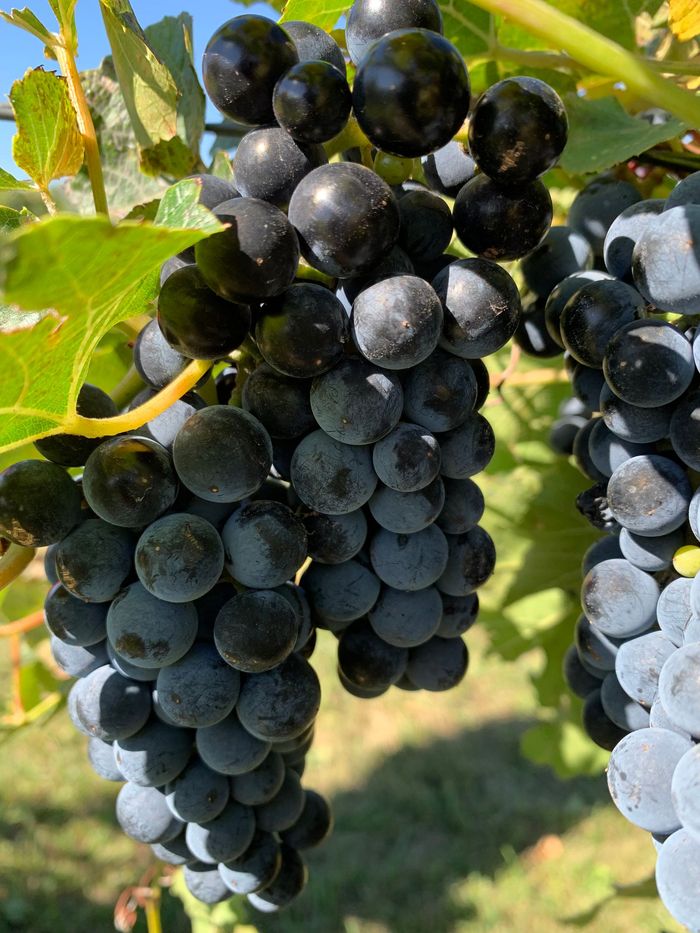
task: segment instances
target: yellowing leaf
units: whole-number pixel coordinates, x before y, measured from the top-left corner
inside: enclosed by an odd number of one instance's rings
[[[4,333],[0,335],[0,451],[61,430],[61,426],[75,411],[75,402],[94,351],[102,336],[121,320],[148,310],[157,292],[157,270],[167,258],[222,228],[217,219],[198,204],[199,186],[195,181],[185,181],[168,190],[161,203],[157,224],[128,222],[115,227],[104,217],[57,216],[19,229],[0,249],[0,281],[4,287],[4,302],[34,313],[34,318],[11,308]],[[37,320],[35,309],[52,309]],[[21,327],[27,317],[31,326]]]
[[[700,2],[696,0],[669,0],[669,24],[674,35],[683,42],[694,38],[700,34]]]
[[[10,94],[10,99],[15,115],[18,131],[13,140],[13,157],[18,166],[28,173],[41,189],[47,189],[51,181],[61,177],[76,174],[82,166],[84,155],[83,139],[78,128],[77,119],[70,97],[66,80],[54,73],[40,69],[28,70],[24,77],[13,84]]]

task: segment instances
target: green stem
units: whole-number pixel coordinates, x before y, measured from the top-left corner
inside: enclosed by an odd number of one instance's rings
[[[623,83],[632,91],[652,104],[667,109],[692,128],[700,126],[700,98],[664,78],[643,60],[628,52],[620,45],[541,0],[471,0],[476,6],[491,13],[503,16],[555,47],[560,49],[581,65],[598,74],[603,74]]]
[[[132,365],[121,380],[110,393],[112,399],[119,410],[125,407],[132,401],[132,399],[146,386],[134,366]]]
[[[478,54],[467,58],[468,64],[474,65],[493,60],[510,62],[532,68],[565,69],[575,71],[581,70],[582,64],[570,55],[542,50],[525,50],[507,47],[495,43],[490,49],[488,54]],[[650,69],[661,74],[674,74],[682,76],[700,76],[700,62],[691,62],[651,59],[642,59],[636,56],[632,56],[635,61],[645,64]],[[596,73],[600,71],[600,63],[595,68]]]
[[[0,590],[4,588],[14,581],[26,568],[32,560],[35,554],[35,549],[23,547],[12,543],[0,559]]]
[[[672,169],[680,169],[690,171],[696,171],[700,170],[700,158],[689,153],[684,155],[671,152],[671,151],[652,148],[636,157],[635,161],[644,164],[654,165]]]

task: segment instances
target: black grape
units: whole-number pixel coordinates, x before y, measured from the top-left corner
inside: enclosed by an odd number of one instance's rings
[[[291,654],[296,643],[299,627],[293,608],[281,595],[268,591],[241,592],[225,605],[218,614],[214,629],[215,644],[222,658],[235,669],[250,673],[258,673],[275,667]]]
[[[182,822],[174,817],[167,805],[164,796],[158,788],[141,786],[127,782],[120,790],[116,802],[116,815],[120,826],[127,836],[139,842],[147,844],[161,844],[166,843],[178,836],[183,827]]]
[[[147,683],[154,683],[157,679],[160,668],[156,667],[140,667],[128,661],[120,656],[115,650],[108,640],[106,646],[107,659],[104,663],[108,662],[110,666],[124,677],[140,682]]]
[[[482,415],[474,413],[458,427],[438,436],[441,452],[441,472],[443,476],[453,479],[467,479],[481,472],[488,466],[495,452],[495,437],[492,427]]]
[[[311,23],[304,21],[286,21],[283,28],[292,40],[297,52],[300,62],[313,61],[324,61],[333,65],[344,74],[346,70],[345,58],[338,44],[329,33]]]
[[[611,225],[621,212],[642,199],[638,190],[629,182],[618,180],[613,177],[603,175],[590,181],[583,190],[578,193],[569,210],[569,225],[588,240],[596,256],[602,257],[606,235]]]
[[[332,163],[316,169],[304,178],[296,188],[289,205],[289,220],[298,233],[302,253],[309,264],[329,275],[341,278],[368,271],[388,254],[398,239],[400,222],[398,204],[388,185],[370,170],[360,165],[348,163]]]
[[[615,672],[622,688],[629,696],[646,708],[650,708],[658,692],[659,676],[664,663],[676,651],[676,646],[661,632],[656,631],[626,641],[620,647],[615,660]]]
[[[270,743],[251,734],[243,725],[234,711],[224,719],[210,726],[197,728],[196,737],[196,748],[202,760],[213,770],[226,775],[237,775],[244,774],[258,767],[266,758],[270,750]]]
[[[313,511],[304,511],[300,513],[307,534],[309,555],[315,562],[323,564],[340,564],[352,559],[364,546],[367,535],[367,522],[363,510],[359,509],[348,514],[332,516]]]
[[[263,200],[285,211],[297,184],[313,169],[328,162],[323,147],[315,144],[309,145],[295,141],[285,128],[275,127],[265,127],[249,131],[238,144],[233,162],[236,184],[243,196]],[[282,85],[289,80],[289,72],[280,80]],[[309,66],[297,65],[297,69]],[[279,84],[274,93],[278,93]]]
[[[504,188],[482,173],[469,181],[458,194],[454,206],[454,219],[455,231],[462,244],[471,252],[485,259],[505,261],[522,258],[539,245],[551,224],[553,213],[552,202],[547,188],[538,180],[516,187]]]
[[[621,327],[642,317],[645,310],[645,303],[639,294],[625,283],[614,280],[604,280],[585,284],[568,300],[560,317],[560,332],[565,347],[578,362],[590,367],[602,367],[608,343]]]
[[[288,70],[276,84],[272,103],[276,120],[292,138],[302,144],[318,144],[328,141],[341,132],[349,118],[352,104],[352,96],[345,77],[345,64],[343,60],[342,71],[328,62],[315,60],[301,62]],[[237,183],[240,176],[236,173]]]
[[[404,399],[402,387],[398,377],[358,358],[349,358],[339,363],[334,369],[314,380],[311,390],[311,406],[317,423],[331,437],[346,444],[357,445],[371,444],[388,434],[397,424],[401,416]]]
[[[425,428],[401,421],[392,432],[374,445],[372,457],[374,468],[380,480],[387,486],[399,492],[414,492],[427,486],[439,475],[441,462],[440,446],[433,434]]]
[[[660,198],[640,200],[628,207],[619,214],[610,226],[605,237],[603,252],[606,269],[619,280],[628,281],[632,279],[633,252],[636,244],[648,227],[653,225],[655,217],[663,211],[666,201]]]
[[[381,527],[399,534],[409,534],[420,531],[434,522],[441,513],[445,500],[445,492],[442,480],[438,477],[429,485],[418,491],[406,493],[397,491],[385,486],[379,486],[368,503],[369,509],[374,519]]]
[[[332,515],[349,513],[359,508],[369,500],[377,485],[377,477],[373,469],[371,450],[366,447],[354,447],[335,440],[319,429],[304,438],[294,452],[291,464],[291,472],[294,488],[301,501],[309,508]]]
[[[659,587],[655,579],[623,559],[609,559],[596,564],[584,578],[581,597],[582,607],[587,618],[605,634],[620,638],[626,638],[641,634],[654,624],[656,606],[659,596]]]
[[[551,289],[548,295],[545,295],[545,325],[550,336],[561,348],[565,348],[561,333],[560,323],[562,314],[568,302],[581,288],[589,283],[613,279],[606,273],[589,269],[570,273]],[[571,234],[571,240],[577,238],[590,250],[585,240],[577,234]],[[552,228],[558,230],[564,230],[568,228]]]
[[[665,208],[667,210],[680,206],[700,203],[700,173],[694,172],[678,182],[666,199]]]
[[[275,84],[285,71],[299,60],[294,44],[283,28],[265,17],[247,14],[230,19],[209,40],[204,54],[203,65],[204,86],[214,105],[231,120],[248,125],[260,125],[273,122],[272,95]]]
[[[426,190],[409,190],[399,198],[399,208],[401,223],[399,245],[415,264],[425,263],[438,259],[448,247],[452,239],[453,229],[453,219],[448,207],[443,199]]]
[[[108,664],[108,658],[106,646],[106,642],[102,641],[89,646],[80,646],[67,644],[52,635],[50,639],[51,652],[54,660],[60,669],[71,677],[80,678],[86,677],[94,671],[103,666]]]
[[[619,329],[608,345],[603,364],[606,381],[614,393],[628,403],[642,407],[659,407],[671,403],[680,397],[690,385],[695,375],[695,369],[691,344],[683,334],[672,325],[658,320],[645,320],[627,324]]]
[[[600,400],[600,410],[605,423],[612,432],[624,440],[636,443],[647,443],[659,441],[670,433],[671,417],[675,409],[674,404],[651,408],[642,408],[621,399],[606,384],[601,391]]]
[[[255,337],[261,354],[268,364],[279,373],[295,378],[311,378],[327,371],[342,359],[349,337],[349,327],[346,313],[337,298],[327,288],[311,283],[298,283],[286,290],[277,300],[264,304],[262,316],[256,322]]]
[[[654,445],[638,444],[623,440],[609,430],[602,418],[597,418],[587,436],[588,440],[588,451],[592,462],[596,469],[604,476],[608,477],[627,460],[633,457],[653,453],[655,449]]]
[[[684,828],[697,837],[700,832],[700,808],[697,801],[697,788],[700,777],[700,760],[696,746],[686,752],[676,767],[672,780],[672,795],[674,807]]]
[[[700,841],[686,829],[681,829],[671,835],[660,849],[656,867],[656,882],[659,895],[665,906],[677,921],[685,925],[690,929],[697,928],[697,919],[700,912],[700,895],[697,884],[697,867],[700,862]]]
[[[691,605],[691,596],[692,580],[687,578],[679,578],[668,583],[661,592],[657,606],[657,620],[662,632],[677,646],[682,646],[685,629],[693,617],[693,613]]]
[[[650,832],[665,834],[671,833],[681,827],[672,802],[671,784],[674,768],[692,744],[676,733],[660,729],[641,729],[626,735],[613,751],[608,768],[608,785],[613,801],[620,811],[630,822]]]
[[[469,660],[468,649],[461,638],[444,638],[436,636],[425,643],[410,650],[406,672],[409,680],[415,687],[433,692],[440,692],[452,689],[460,683],[467,671]]]
[[[84,465],[91,452],[102,442],[103,438],[88,438],[70,434],[59,434],[37,440],[34,445],[41,455],[48,460],[65,467],[75,467]],[[89,418],[109,418],[117,415],[117,408],[110,396],[96,386],[86,383],[80,389],[76,402],[76,410],[78,415]]]
[[[621,550],[624,557],[635,566],[647,572],[656,573],[670,568],[676,551],[685,543],[685,536],[682,528],[663,536],[651,537],[635,534],[623,527],[619,537]]]
[[[404,382],[404,418],[435,432],[449,431],[464,423],[475,408],[477,386],[474,371],[467,361],[439,348],[420,364],[407,372]]]
[[[255,831],[255,819],[252,809],[231,800],[218,816],[203,823],[189,822],[186,829],[186,842],[194,856],[202,862],[215,865],[220,862],[225,862],[238,857],[243,854],[252,841]]]
[[[277,502],[261,500],[246,504],[232,514],[224,527],[222,535],[226,551],[227,568],[234,579],[246,587],[273,588],[292,578],[307,557],[307,542],[305,529],[289,508]]]
[[[567,353],[564,360],[569,359],[574,366],[571,376],[572,384],[576,397],[591,411],[598,410],[600,396],[606,384],[605,379],[600,369],[591,368],[575,362]]]
[[[140,731],[126,738],[116,740],[114,748],[117,765],[127,781],[143,786],[151,786],[160,787],[173,780],[182,772],[191,755],[193,746],[193,736],[189,731],[170,726],[153,717]]]
[[[147,724],[151,711],[151,698],[148,686],[123,677],[107,664],[98,668],[85,677],[75,695],[75,715],[86,734],[106,742],[112,742],[118,739],[124,739],[138,732]]]
[[[215,175],[204,173],[198,173],[187,176],[188,179],[196,181],[200,187],[198,203],[211,210],[224,202],[240,196],[240,193],[232,183]],[[162,287],[168,276],[185,264],[195,262],[195,250],[193,246],[186,249],[172,259],[167,261],[162,268],[160,285]]]
[[[266,888],[273,882],[280,870],[282,862],[279,843],[274,835],[256,828],[254,838],[243,854],[236,858],[219,864],[218,869],[222,880],[231,893],[244,895],[254,893]]]
[[[522,261],[521,270],[524,281],[528,288],[539,297],[547,298],[555,287],[566,278],[574,274],[591,268],[594,262],[593,251],[585,237],[566,226],[553,226],[545,236],[541,244]]]
[[[282,842],[298,850],[303,850],[316,847],[326,840],[332,831],[333,823],[332,813],[329,805],[325,798],[315,791],[306,789],[304,796],[304,806],[301,814],[293,826],[280,834]]]
[[[176,779],[167,784],[164,789],[167,803],[174,816],[185,822],[198,822],[203,823],[218,816],[224,810],[229,798],[229,782],[227,777],[213,771],[198,759],[193,759]]]
[[[388,370],[406,370],[422,362],[436,349],[442,330],[443,312],[440,300],[431,286],[417,276],[397,275],[379,282],[362,291],[354,302],[351,319],[353,338],[358,349],[369,362]]]
[[[477,620],[479,609],[479,600],[476,593],[470,594],[464,597],[454,597],[441,593],[443,607],[441,620],[436,634],[443,638],[453,638],[464,634],[474,625]]]
[[[443,573],[437,582],[438,590],[452,596],[466,596],[485,583],[494,571],[496,556],[494,543],[488,533],[478,525],[463,534],[446,536],[448,547],[448,559]]]
[[[151,387],[157,389],[163,388],[179,376],[188,364],[190,360],[172,348],[167,341],[156,320],[152,320],[140,331],[135,344],[133,353],[134,365],[140,377]]]
[[[514,341],[526,354],[539,358],[550,358],[558,356],[563,352],[559,343],[553,339],[547,327],[546,320],[545,304],[543,299],[537,297],[531,304],[524,306],[522,316],[514,335]]]
[[[166,450],[156,442],[144,437],[123,436],[104,441],[88,458],[83,475],[83,491],[90,508],[105,521],[120,527],[139,527],[154,521],[174,503],[178,489],[177,478]]]
[[[315,428],[316,424],[311,408],[309,395],[310,385],[306,381],[288,378],[277,372],[269,364],[263,363],[250,374],[244,383],[242,395],[242,407],[257,419],[273,438],[290,439],[303,436]]]
[[[285,765],[282,756],[273,749],[262,762],[255,768],[245,773],[231,776],[230,780],[231,796],[239,802],[251,806],[260,805],[269,801],[276,795],[283,783],[285,774]]]
[[[272,446],[269,436],[261,424],[250,414],[230,406],[212,406],[194,414],[178,433],[173,449],[173,459],[178,476],[185,486],[198,496],[211,502],[234,502],[250,496],[260,488],[268,473],[272,459]]]
[[[679,465],[669,458],[654,454],[637,456],[625,461],[611,476],[608,486],[608,501],[611,512],[619,523],[630,531],[641,535],[654,537],[668,534],[685,523],[692,494],[690,483],[685,471]]]
[[[254,735],[266,740],[282,740],[299,735],[315,720],[320,704],[320,685],[314,669],[302,658],[293,654],[280,665],[272,670],[245,678],[237,706],[238,714],[244,727]]]
[[[266,299],[281,294],[294,280],[299,258],[299,245],[294,230],[283,213],[273,205],[255,198],[239,198],[225,202],[214,211],[217,218],[229,228],[198,243],[195,249],[197,265],[207,285],[221,297],[233,302]]]
[[[0,472],[0,535],[12,542],[23,547],[40,547],[54,544],[63,539],[81,519],[81,498],[80,489],[64,469],[52,463],[36,460],[22,460]]]
[[[445,493],[445,498],[442,510],[437,519],[438,526],[447,534],[463,534],[475,526],[480,520],[484,512],[485,504],[483,494],[477,485],[469,479],[461,480],[444,478],[443,482]]]
[[[296,850],[283,843],[280,848],[281,856],[281,864],[280,869],[275,879],[260,892],[248,895],[248,901],[255,908],[264,913],[275,913],[281,908],[286,906],[301,894],[308,881],[308,871],[302,858]]]
[[[441,347],[465,359],[478,358],[489,355],[504,346],[513,335],[518,325],[521,313],[521,304],[518,289],[510,275],[497,264],[485,259],[465,259],[450,264],[433,280],[433,286],[443,304],[445,318]]]
[[[593,669],[596,673],[601,672],[601,676],[615,669],[616,658],[621,641],[606,635],[598,627],[594,625],[584,616],[580,616],[576,624],[574,632],[575,644],[579,658],[588,671]]]
[[[191,603],[178,604],[161,600],[149,593],[141,583],[133,583],[119,593],[111,605],[107,617],[107,630],[109,641],[119,656],[138,667],[148,668],[163,667],[176,661],[185,655],[195,640],[197,629],[197,611]]]
[[[190,392],[170,405],[167,409],[140,428],[138,432],[140,436],[150,438],[158,443],[170,453],[176,437],[184,423],[196,412],[207,406],[205,402],[196,392]],[[156,395],[156,391],[151,388],[137,395],[130,406],[130,410],[139,404],[148,401]]]
[[[410,158],[427,154],[447,144],[459,130],[467,115],[470,101],[470,84],[467,69],[462,56],[448,40],[429,29],[398,29],[379,39],[369,48],[359,64],[353,87],[353,108],[359,124],[374,146],[387,153]],[[413,67],[407,70],[406,61],[412,61]]]
[[[183,831],[173,839],[165,843],[157,843],[150,846],[155,857],[164,863],[176,866],[188,865],[197,862],[187,847],[184,832],[184,824]]]
[[[691,204],[667,210],[650,221],[634,248],[633,259],[633,277],[636,287],[647,300],[661,311],[666,311],[678,314],[696,314],[700,295],[700,267],[697,256],[700,239],[700,204]]]
[[[696,642],[680,647],[668,658],[661,672],[659,683],[659,698],[669,718],[677,727],[694,736],[700,735],[700,700],[697,689],[697,684],[700,677],[700,643]]]
[[[384,587],[374,608],[369,613],[369,621],[376,634],[389,644],[403,648],[415,647],[427,641],[438,632],[442,617],[443,607],[440,593],[432,586],[416,592],[408,593],[388,587]]]
[[[91,765],[96,774],[106,780],[114,782],[122,782],[124,778],[116,764],[112,744],[95,737],[91,737],[88,741],[88,758]]]
[[[578,697],[584,699],[592,692],[600,688],[601,684],[600,678],[591,673],[585,668],[580,660],[576,647],[572,645],[568,648],[564,657],[563,668],[564,678],[570,690]]]
[[[346,26],[346,41],[349,55],[354,64],[359,64],[374,41],[395,30],[418,27],[442,33],[442,17],[437,0],[367,0],[355,0],[348,15]]]
[[[600,689],[596,689],[587,695],[584,704],[582,714],[582,723],[584,730],[590,739],[598,746],[611,752],[625,735],[626,731],[617,726],[607,715],[602,705]]]
[[[432,525],[414,534],[397,534],[381,529],[373,537],[370,548],[370,556],[373,569],[382,582],[396,589],[412,592],[433,585],[441,578],[447,567],[449,556],[447,539],[437,526]]]
[[[194,265],[188,265],[173,273],[162,287],[158,300],[158,324],[170,346],[179,354],[187,358],[215,360],[226,356],[238,348],[247,335],[251,320],[250,308],[245,304],[228,301],[214,293],[205,282],[200,270]]]
[[[687,466],[694,470],[700,470],[700,423],[700,391],[696,389],[690,392],[678,402],[673,412],[670,424],[670,440],[674,451]]]
[[[240,675],[227,664],[214,646],[209,643],[198,641],[182,658],[158,671],[157,686],[159,705],[173,723],[183,727],[198,728],[214,725],[229,716],[235,706],[240,690]]]
[[[224,547],[216,529],[204,519],[187,513],[167,515],[151,524],[140,537],[135,550],[135,566],[140,581],[151,594],[167,602],[180,603],[190,602],[206,594],[219,581],[224,563]]]
[[[286,769],[282,785],[276,795],[270,801],[255,807],[255,813],[256,825],[258,829],[269,833],[281,832],[292,827],[303,811],[304,803],[304,795],[299,776],[292,770]]]
[[[333,565],[312,564],[303,579],[304,588],[315,611],[325,623],[348,623],[364,616],[370,611],[376,602],[381,588],[380,582],[376,575],[360,561],[350,560],[341,564]]]
[[[625,692],[614,672],[610,672],[603,681],[601,689],[601,702],[606,715],[620,728],[628,732],[649,727],[650,721],[649,712]]]
[[[362,688],[375,689],[395,684],[405,672],[408,659],[408,652],[405,647],[399,647],[389,644],[376,634],[366,621],[357,621],[344,631],[340,638],[338,646],[338,660],[339,668],[350,682]]]
[[[231,893],[221,877],[216,865],[200,862],[193,857],[192,861],[183,867],[183,879],[188,892],[200,902],[212,906],[230,898]]]
[[[476,171],[476,165],[469,152],[468,146],[454,139],[433,153],[424,156],[421,161],[426,180],[430,188],[449,197],[456,197],[460,190],[474,175]]]
[[[88,603],[74,597],[62,584],[55,584],[49,592],[44,603],[44,618],[48,629],[55,637],[69,645],[84,647],[99,643],[106,638],[106,627],[107,605]]]

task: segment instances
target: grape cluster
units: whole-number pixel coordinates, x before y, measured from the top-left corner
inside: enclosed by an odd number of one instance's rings
[[[626,819],[651,833],[658,851],[657,880],[660,896],[671,913],[692,930],[699,930],[700,815],[700,578],[683,575],[682,555],[700,543],[696,470],[700,468],[700,341],[691,317],[700,313],[700,172],[679,183],[667,199],[643,199],[633,184],[609,178],[596,179],[575,198],[569,217],[570,228],[559,228],[558,243],[568,243],[566,258],[553,248],[554,262],[533,274],[530,257],[523,262],[529,286],[541,286],[542,312],[537,331],[539,342],[551,341],[565,357],[575,396],[563,404],[550,436],[555,451],[573,456],[579,468],[595,485],[578,496],[578,509],[604,535],[583,555],[582,611],[563,668],[569,688],[584,700],[583,725],[592,740],[612,753],[607,777],[612,798]],[[567,274],[549,291],[552,267]]]
[[[188,393],[134,433],[93,440],[59,435],[36,443],[45,460],[22,461],[0,475],[0,533],[17,544],[48,547],[46,569],[53,586],[44,607],[57,665],[77,681],[69,693],[70,718],[89,738],[89,759],[100,776],[125,783],[117,799],[117,818],[124,831],[171,864],[180,865],[193,895],[209,904],[242,893],[260,910],[273,911],[290,903],[307,882],[301,851],[320,843],[330,831],[331,815],[324,798],[299,783],[320,703],[320,684],[309,661],[319,627],[337,636],[339,681],[355,697],[374,698],[390,689],[443,691],[458,685],[467,670],[468,652],[462,637],[478,617],[478,589],[494,572],[495,545],[480,524],[485,501],[473,478],[487,466],[494,452],[494,432],[480,412],[490,390],[484,358],[504,346],[520,326],[521,300],[513,278],[495,261],[521,257],[539,247],[551,224],[551,200],[539,177],[554,164],[566,141],[567,115],[552,88],[534,79],[510,78],[494,86],[474,104],[469,149],[455,138],[470,109],[469,76],[460,54],[446,41],[436,0],[356,0],[347,21],[347,48],[357,72],[350,90],[344,54],[331,36],[306,22],[278,24],[254,14],[235,17],[214,34],[204,55],[205,88],[222,114],[249,128],[235,152],[233,182],[200,174],[200,200],[225,225],[222,231],[168,261],[162,269],[157,318],[146,324],[134,346],[134,366],[146,386],[131,404],[137,408],[174,380],[192,359],[212,361],[215,381]],[[346,129],[355,120],[370,143],[358,154],[350,149],[328,160],[323,144]],[[101,419],[116,413],[108,396],[86,384],[77,402],[81,415]],[[463,260],[446,252],[454,233],[474,256]]]

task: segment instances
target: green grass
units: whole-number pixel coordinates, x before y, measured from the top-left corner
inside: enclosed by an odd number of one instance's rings
[[[630,884],[651,875],[655,855],[649,838],[624,822],[609,802],[603,776],[564,783],[519,756],[519,739],[534,714],[528,678],[538,658],[511,664],[484,658],[485,638],[474,631],[472,669],[461,688],[443,695],[393,693],[373,702],[354,700],[338,687],[334,673],[334,640],[324,632],[315,659],[324,685],[324,704],[304,781],[331,796],[337,821],[333,838],[310,856],[311,884],[298,904],[278,917],[256,919],[260,933],[520,933],[564,933],[578,928],[566,920],[584,913],[610,894],[612,882]],[[99,933],[112,930],[112,907],[121,890],[136,883],[151,863],[150,851],[121,836],[112,817],[116,788],[95,777],[85,759],[84,739],[74,733],[63,710],[46,725],[25,730],[0,746],[0,933]],[[679,930],[657,900],[614,898],[585,927],[593,933],[675,933]],[[164,933],[185,933],[191,928],[179,901],[164,893]],[[142,917],[136,930],[146,930]]]

